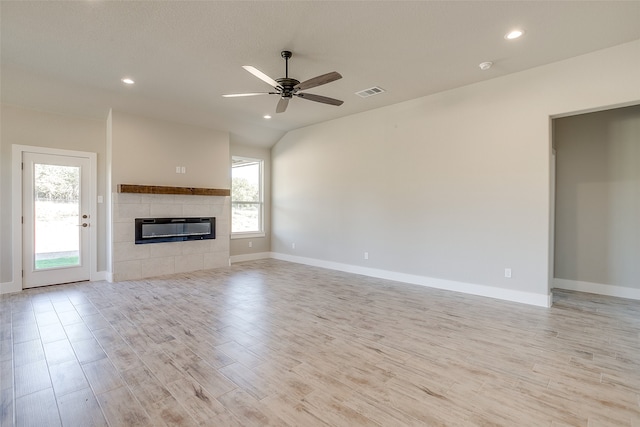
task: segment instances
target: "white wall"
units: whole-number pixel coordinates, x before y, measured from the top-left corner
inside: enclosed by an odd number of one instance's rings
[[[325,261],[333,265],[356,266],[375,275],[394,272],[424,284],[543,305],[548,296],[549,277],[550,145],[550,116],[640,100],[640,41],[484,82],[290,132],[281,139],[272,150],[272,228],[272,251],[289,259]],[[512,268],[512,279],[504,278],[504,268]],[[365,251],[369,253],[369,260],[362,259]]]
[[[118,184],[130,184],[212,188],[228,189],[230,185],[229,144],[229,133],[205,128],[153,119],[112,110],[112,178],[113,191],[116,191]],[[185,174],[176,173],[176,166],[183,166],[187,169]]]
[[[2,125],[0,133],[1,154],[0,167],[1,183],[0,210],[0,244],[2,256],[0,260],[0,283],[12,282],[12,242],[14,237],[21,238],[20,233],[12,234],[12,230],[19,230],[20,226],[11,222],[12,197],[11,190],[12,183],[11,170],[13,144],[91,152],[97,153],[97,187],[98,195],[104,195],[106,190],[106,165],[105,161],[106,147],[106,123],[99,120],[67,116],[21,108],[16,106],[2,105]],[[106,239],[106,204],[98,204],[97,233],[98,238],[97,252],[97,271],[106,269],[106,249],[104,243]]]
[[[112,276],[115,281],[134,279],[227,266],[229,262],[230,208],[228,196],[156,195],[149,194],[117,194],[118,184],[150,185],[230,189],[230,158],[228,133],[209,129],[148,118],[111,110],[108,146],[111,150],[112,218]],[[183,216],[201,217],[212,216],[216,218],[216,238],[212,240],[177,242],[136,245],[134,237],[134,218],[153,217],[179,217]],[[185,167],[186,173],[176,173],[176,166]]]
[[[557,119],[554,124],[554,140],[557,151],[557,179],[555,259],[555,278],[560,279],[559,287],[576,286],[583,282],[599,285],[603,288],[612,287],[633,288],[640,298],[640,185],[640,105]]]

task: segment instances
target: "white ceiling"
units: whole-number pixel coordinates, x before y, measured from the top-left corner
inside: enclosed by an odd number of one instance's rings
[[[65,114],[106,118],[108,108],[228,131],[233,141],[269,147],[279,139],[286,131],[531,68],[640,38],[640,1],[279,1],[122,1],[0,1],[1,29],[1,102]],[[224,93],[269,91],[269,86],[242,69],[241,65],[253,65],[273,78],[284,77],[283,49],[291,50],[290,76],[301,81],[331,71],[339,71],[344,79],[307,91],[344,100],[340,108],[294,98],[285,114],[274,114],[278,97],[221,98]],[[387,92],[363,100],[355,92],[378,85]],[[515,41],[504,40],[504,34],[515,26],[525,29],[525,36]],[[495,64],[489,71],[481,71],[477,64],[489,60]],[[137,84],[125,87],[119,80],[130,75]],[[272,120],[262,119],[263,114],[272,114]]]

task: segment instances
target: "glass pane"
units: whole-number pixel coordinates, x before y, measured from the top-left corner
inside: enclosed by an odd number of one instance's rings
[[[35,246],[35,270],[74,266],[80,265],[79,253],[80,243],[80,205],[79,201],[80,177],[80,167],[75,167],[40,164],[35,164],[34,172]]]
[[[240,204],[232,203],[232,232],[236,233],[241,232],[257,232],[261,231],[260,226],[260,204]]]
[[[211,234],[211,222],[204,222],[200,223],[178,223],[156,224],[142,224],[142,238],[166,237],[187,236],[195,236]]]
[[[260,202],[260,163],[255,162],[234,166],[232,169],[232,201],[256,202]]]

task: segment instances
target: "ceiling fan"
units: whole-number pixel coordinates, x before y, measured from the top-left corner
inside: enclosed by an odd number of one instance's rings
[[[262,92],[231,94],[222,95],[225,97],[239,97],[272,94],[280,95],[280,99],[276,108],[276,113],[281,113],[286,110],[290,99],[294,96],[304,99],[331,105],[339,106],[343,104],[342,100],[309,93],[299,92],[300,91],[312,88],[329,83],[342,78],[338,72],[330,72],[301,82],[288,76],[288,61],[292,56],[291,52],[286,50],[281,52],[281,56],[285,59],[285,78],[273,79],[252,66],[243,66],[243,68],[255,76],[273,87],[275,91],[269,92]]]

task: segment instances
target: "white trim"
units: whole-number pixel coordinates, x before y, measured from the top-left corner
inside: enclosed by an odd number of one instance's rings
[[[265,199],[264,178],[265,160],[263,159],[243,156],[231,155],[231,187],[233,192],[233,179],[234,159],[239,159],[247,162],[248,163],[257,163],[259,167],[259,188],[260,186],[259,202],[248,202],[238,201],[235,203],[250,203],[259,205],[260,213],[260,219],[259,230],[246,232],[230,232],[231,239],[242,238],[253,238],[266,237],[264,220],[265,214]],[[231,228],[233,228],[233,198],[231,195],[230,200],[230,220]]]
[[[11,221],[12,255],[12,281],[15,287],[19,286],[19,290],[22,290],[22,228],[21,224],[22,208],[22,158],[23,146],[17,145],[12,145],[12,217]]]
[[[106,271],[98,271],[91,275],[91,279],[90,280],[91,282],[100,281],[108,281],[111,274],[112,273],[110,273]]]
[[[264,232],[237,232],[231,234],[230,237],[231,240],[240,239],[258,238],[262,238],[266,237],[266,233]]]
[[[23,284],[22,275],[22,228],[21,224],[22,210],[22,158],[24,152],[28,152],[63,156],[89,158],[90,164],[89,213],[91,220],[97,220],[97,154],[89,152],[13,144],[12,149],[12,254],[13,261],[12,268],[12,288],[16,292],[22,289]],[[89,256],[90,266],[90,279],[99,277],[97,270],[97,224],[90,228],[90,252]]]
[[[22,285],[20,281],[16,282],[8,282],[0,283],[0,294],[6,294],[18,292],[22,292]],[[107,281],[112,282],[112,273],[105,271],[100,271],[95,273],[95,275],[92,274],[90,281],[92,282],[101,281]]]
[[[239,262],[248,261],[258,260],[263,259],[267,259],[272,257],[270,252],[261,252],[259,253],[244,254],[240,255],[230,256],[230,262],[231,264]]]
[[[451,291],[515,302],[547,308],[551,306],[551,294],[538,294],[477,284],[467,283],[415,275],[357,266],[339,263],[272,252],[271,257],[276,259],[330,269],[406,283],[424,286]]]
[[[113,250],[113,226],[112,181],[112,133],[113,129],[112,122],[112,109],[110,109],[107,117],[106,148],[106,154],[105,159],[106,163],[105,170],[106,171],[105,178],[106,185],[104,197],[105,209],[105,242],[106,266],[106,280],[113,283],[113,266],[112,262]]]
[[[19,292],[23,289],[20,282],[16,282],[12,281],[13,282],[8,282],[0,283],[0,294],[5,294]]]
[[[601,106],[579,110],[577,110],[556,114],[550,116],[551,119],[555,119],[569,117],[597,112],[605,111],[615,109],[638,105],[640,102],[639,100],[625,102]]]
[[[554,288],[576,291],[603,295],[631,299],[640,300],[640,289],[613,285],[595,283],[591,282],[579,281],[556,278],[553,278],[553,284]]]

